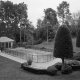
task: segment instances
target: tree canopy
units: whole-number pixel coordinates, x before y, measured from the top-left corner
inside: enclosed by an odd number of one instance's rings
[[[61,5],[60,3],[59,6],[57,8],[57,12],[59,17],[64,21],[61,22],[64,22],[67,15],[70,15],[69,5],[70,4],[65,1],[62,1]]]

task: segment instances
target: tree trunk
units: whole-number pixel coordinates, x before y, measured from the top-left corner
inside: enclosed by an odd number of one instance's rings
[[[64,58],[62,58],[62,69],[64,69]]]
[[[21,41],[21,27],[20,29],[20,43]]]
[[[24,33],[24,43],[25,41],[25,31]]]
[[[47,27],[47,44],[48,42],[48,25]]]

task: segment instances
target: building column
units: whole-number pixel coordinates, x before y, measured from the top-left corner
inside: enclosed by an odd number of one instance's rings
[[[5,45],[4,46],[4,41],[3,44],[3,49]]]
[[[13,42],[11,42],[11,49],[13,46]]]
[[[8,49],[9,47],[9,41],[8,43]]]
[[[4,43],[4,49],[5,47],[5,41]]]
[[[2,41],[1,43],[1,49],[2,47]]]

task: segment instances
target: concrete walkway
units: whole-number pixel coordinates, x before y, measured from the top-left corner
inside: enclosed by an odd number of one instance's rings
[[[47,67],[53,65],[58,62],[62,62],[63,61],[59,58],[54,58],[54,59],[48,62],[42,63],[35,63],[33,62],[31,66],[32,67],[42,69],[47,69]],[[2,56],[15,61],[21,63],[27,62],[27,61],[13,56],[3,53],[0,51],[0,56]]]
[[[9,55],[4,53],[0,51],[0,56],[2,56],[15,61],[21,63],[23,63],[27,61],[22,59]]]

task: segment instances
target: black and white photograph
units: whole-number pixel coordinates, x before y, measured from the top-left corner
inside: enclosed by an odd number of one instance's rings
[[[0,80],[80,80],[80,0],[0,0]]]

